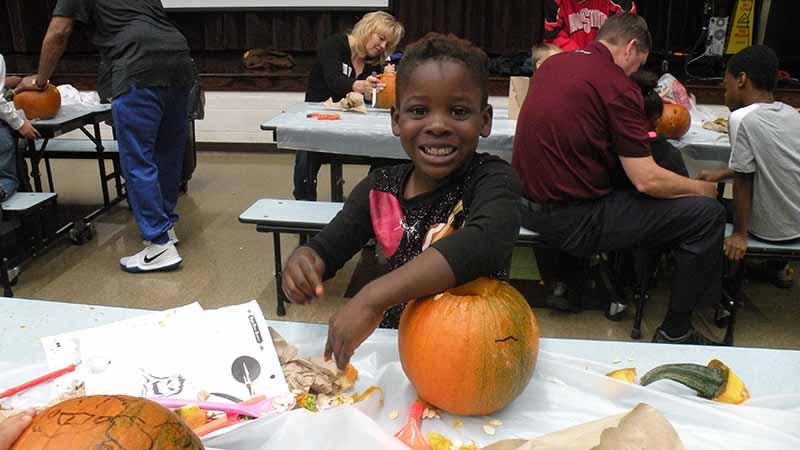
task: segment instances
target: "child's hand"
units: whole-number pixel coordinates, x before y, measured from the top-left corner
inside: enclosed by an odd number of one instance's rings
[[[31,121],[26,119],[21,127],[17,130],[19,134],[28,139],[37,139],[40,137],[40,133],[33,126]]]
[[[304,304],[309,302],[314,299],[321,298],[325,295],[322,283],[322,277],[325,271],[325,264],[321,257],[312,249],[308,247],[302,246],[296,249],[288,260],[282,274],[282,288],[285,295],[294,303]]]
[[[22,78],[18,76],[7,76],[5,79],[5,85],[7,88],[14,89],[17,87],[22,80]]]
[[[325,349],[325,357],[327,361],[334,354],[338,368],[344,370],[349,362],[356,348],[374,332],[383,318],[383,310],[376,307],[363,296],[363,290],[357,296],[345,304],[329,321],[328,337]]]
[[[35,410],[29,410],[11,417],[0,423],[0,450],[8,450],[22,433],[30,424],[35,414]]]

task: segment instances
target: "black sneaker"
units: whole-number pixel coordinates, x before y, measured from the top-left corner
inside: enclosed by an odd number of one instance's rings
[[[708,338],[696,330],[692,328],[687,333],[682,336],[675,338],[669,336],[659,327],[653,337],[652,343],[673,344],[697,345],[718,346],[723,345]]]
[[[552,292],[545,297],[545,304],[550,308],[563,311],[571,311],[570,304],[567,294],[568,292],[566,283],[562,282],[556,282]]]

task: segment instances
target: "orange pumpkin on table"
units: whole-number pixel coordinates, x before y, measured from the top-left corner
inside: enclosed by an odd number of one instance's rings
[[[461,415],[487,415],[502,409],[517,397],[529,383],[537,361],[540,335],[536,318],[523,296],[508,283],[486,278],[481,278],[434,296],[410,302],[405,308],[399,324],[399,350],[401,363],[404,371],[421,398],[436,407],[451,413]]]
[[[98,395],[70,399],[39,412],[31,424],[12,446],[10,450],[75,450],[82,449],[127,450],[204,450],[201,441],[175,413],[157,403],[141,398],[119,395]]]
[[[383,108],[388,109],[395,105],[396,99],[396,73],[392,71],[382,73],[379,77],[381,81],[385,86],[383,90],[377,94],[377,97],[375,106],[378,108]]]
[[[14,101],[15,108],[24,110],[26,118],[30,120],[39,119],[49,119],[55,117],[61,106],[61,96],[57,88],[49,83],[44,91],[24,91],[14,95]]]
[[[689,130],[691,125],[691,117],[689,112],[684,106],[670,103],[665,103],[663,112],[656,130],[657,134],[665,136],[672,139],[679,139],[685,135]]]

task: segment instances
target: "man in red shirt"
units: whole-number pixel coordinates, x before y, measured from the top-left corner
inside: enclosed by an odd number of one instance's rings
[[[594,40],[600,28],[611,15],[623,12],[636,13],[636,6],[632,0],[545,0],[544,42],[556,44],[566,52],[581,48]]]
[[[522,222],[525,227],[541,234],[548,244],[576,257],[586,257],[598,251],[609,251],[637,246],[647,249],[669,248],[673,253],[676,261],[669,312],[654,336],[656,342],[703,344],[710,342],[691,327],[691,312],[699,301],[721,298],[722,246],[725,216],[722,206],[715,200],[716,189],[714,184],[683,177],[657,165],[651,155],[641,90],[629,77],[645,62],[652,44],[646,22],[641,17],[628,13],[611,16],[599,32],[596,41],[579,50],[552,56],[533,78],[517,124],[512,163],[523,184]],[[636,189],[615,189],[610,178],[620,165]]]

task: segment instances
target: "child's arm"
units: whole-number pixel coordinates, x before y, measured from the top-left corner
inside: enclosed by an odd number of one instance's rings
[[[367,177],[354,188],[340,213],[319,233],[304,246],[300,246],[294,251],[285,264],[282,280],[282,288],[291,301],[303,304],[324,295],[322,281],[333,276],[344,264],[353,257],[373,235],[371,220],[369,210],[369,193],[373,184],[372,177]]]
[[[740,261],[744,256],[747,250],[747,235],[751,219],[753,188],[754,173],[744,173],[736,172],[734,180],[734,207],[735,211],[734,226],[734,233],[724,240],[724,251],[727,257],[734,261]]]
[[[386,309],[409,300],[435,294],[482,276],[487,276],[507,269],[520,226],[519,203],[519,183],[508,164],[498,159],[490,159],[475,170],[472,184],[465,187],[465,198],[469,196],[469,215],[461,229],[435,243],[410,262],[368,284],[331,319],[325,356],[335,355],[339,367],[345,368],[355,349],[378,327]]]
[[[433,247],[427,249],[410,262],[368,284],[352,299],[343,306],[330,320],[324,357],[329,358],[334,354],[339,368],[344,369],[347,365],[357,347],[372,334],[382,320],[384,311],[393,306],[414,299],[441,292],[457,285],[455,275],[445,257]]]

